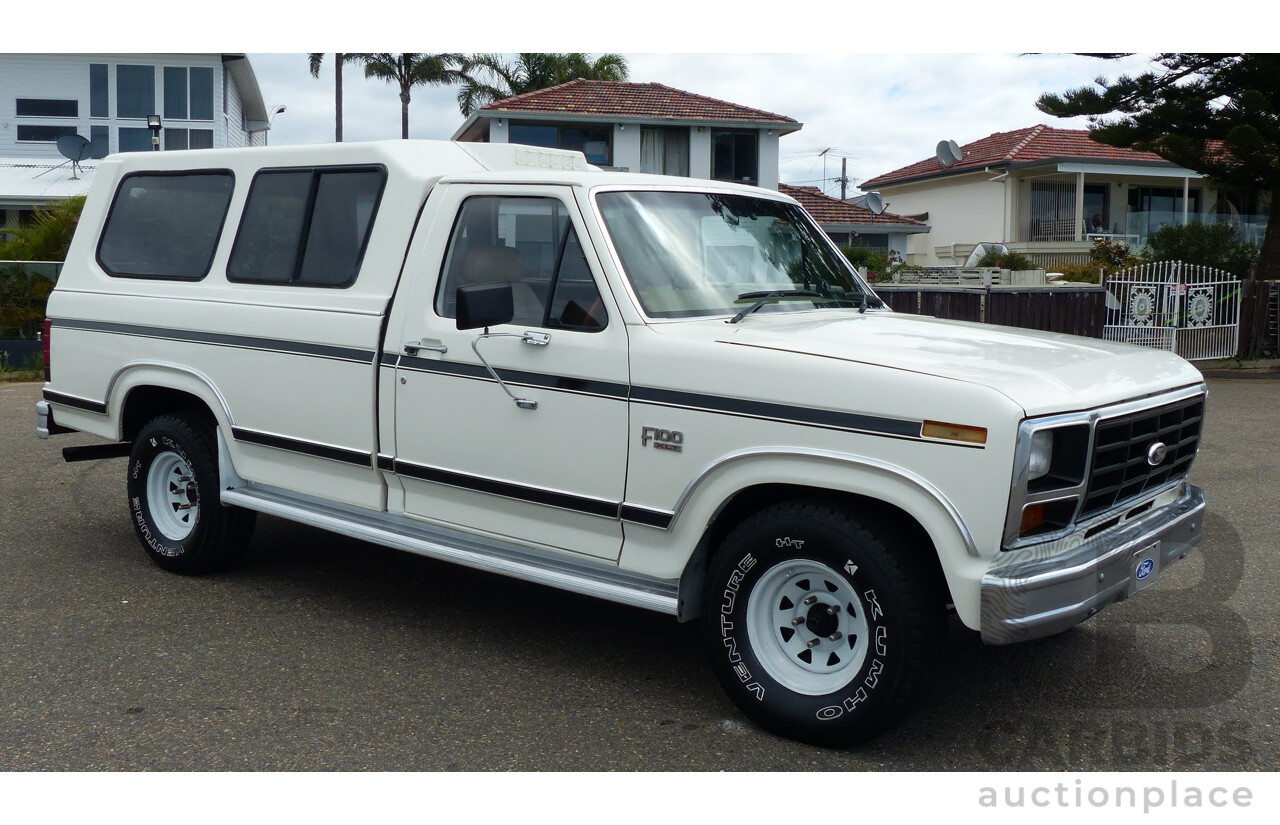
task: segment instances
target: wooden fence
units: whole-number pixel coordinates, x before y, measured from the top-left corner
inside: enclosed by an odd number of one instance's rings
[[[1241,281],[1241,292],[1239,358],[1272,358],[1280,356],[1280,281]]]
[[[1036,288],[991,286],[987,287],[955,287],[918,285],[876,284],[875,291],[895,311],[923,314],[946,319],[980,322],[1102,338],[1105,316],[1105,289],[1096,285],[1060,286]]]

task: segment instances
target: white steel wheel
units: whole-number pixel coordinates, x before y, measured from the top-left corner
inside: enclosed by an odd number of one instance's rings
[[[751,593],[746,613],[748,635],[753,653],[772,678],[785,687],[800,694],[815,696],[830,694],[848,685],[863,667],[869,647],[870,631],[861,600],[847,578],[824,564],[806,559],[795,559],[780,563],[764,572]]]
[[[199,518],[199,489],[189,465],[183,457],[172,451],[166,451],[156,456],[149,469],[147,480],[147,496],[155,526],[171,541],[182,541],[190,535]]]

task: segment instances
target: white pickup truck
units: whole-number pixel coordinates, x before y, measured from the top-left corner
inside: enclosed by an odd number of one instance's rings
[[[1206,390],[1196,369],[1168,353],[1080,338],[937,320],[889,311],[794,200],[768,190],[709,181],[598,171],[579,154],[508,145],[402,142],[131,154],[101,162],[48,314],[49,379],[38,407],[39,436],[78,429],[111,442],[67,451],[69,459],[126,456],[130,520],[154,562],[176,573],[202,573],[231,563],[247,544],[258,511],[431,557],[702,622],[713,669],[740,709],[767,729],[810,743],[845,745],[886,729],[928,684],[949,607],[987,642],[999,645],[1060,632],[1150,585],[1201,538],[1204,496],[1185,480],[1199,446]]]

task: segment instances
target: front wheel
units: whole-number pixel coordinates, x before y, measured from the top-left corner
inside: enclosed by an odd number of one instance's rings
[[[149,556],[158,566],[175,573],[197,574],[228,566],[240,556],[252,532],[255,513],[219,504],[219,479],[214,436],[206,424],[190,416],[164,415],[147,422],[133,441],[127,480],[128,497],[133,525]]]
[[[729,534],[712,560],[704,609],[706,638],[714,670],[729,695],[748,717],[777,734],[812,744],[845,746],[876,735],[903,715],[924,686],[940,640],[943,606],[913,548],[896,545],[892,553],[881,539],[839,509],[819,504],[795,502],[772,505],[744,522]]]

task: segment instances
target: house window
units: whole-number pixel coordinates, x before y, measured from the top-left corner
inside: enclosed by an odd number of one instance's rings
[[[1181,225],[1184,206],[1183,192],[1180,188],[1148,187],[1131,187],[1128,194],[1129,222],[1128,230],[1145,238],[1165,225]],[[1190,215],[1197,215],[1200,210],[1200,189],[1190,189],[1187,210]]]
[[[612,129],[608,128],[565,127],[541,124],[522,124],[512,123],[509,129],[508,138],[510,143],[578,151],[583,153],[589,163],[600,165],[610,165]]]
[[[58,138],[70,134],[77,134],[76,126],[28,125],[18,125],[16,129],[18,142],[56,142]]]
[[[1031,181],[1031,207],[1030,222],[1031,240],[1041,242],[1062,242],[1075,240],[1075,201],[1076,185],[1074,181]]]
[[[118,152],[152,151],[151,131],[146,128],[132,128],[120,127],[118,131]]]
[[[665,129],[641,129],[640,163],[638,172],[683,176],[689,176],[689,130],[685,128],[677,128]]]
[[[157,113],[155,91],[155,69],[151,66],[127,65],[117,65],[116,70],[117,102],[117,116],[121,118],[145,118],[149,115]]]
[[[712,178],[716,180],[731,181],[755,185],[758,181],[758,134],[753,131],[714,131],[712,135]]]
[[[203,67],[163,67],[164,87],[164,117],[170,119],[189,120],[213,120],[213,69]]]
[[[109,153],[109,128],[104,125],[93,125],[91,128],[91,137],[90,141],[91,145],[90,157],[96,159],[105,158]]]
[[[78,118],[78,100],[25,99],[19,98],[16,102],[16,117],[68,118]]]
[[[213,148],[213,130],[209,129],[191,129],[189,132],[189,149],[208,149]]]
[[[164,118],[169,119],[180,119],[184,120],[188,118],[188,70],[184,67],[163,67],[164,99]],[[185,133],[182,139],[183,144],[181,148],[185,148]],[[166,150],[171,147],[166,139]]]
[[[90,64],[90,117],[109,117],[108,64]]]
[[[213,148],[213,130],[176,128],[164,128],[164,150],[204,149]]]

